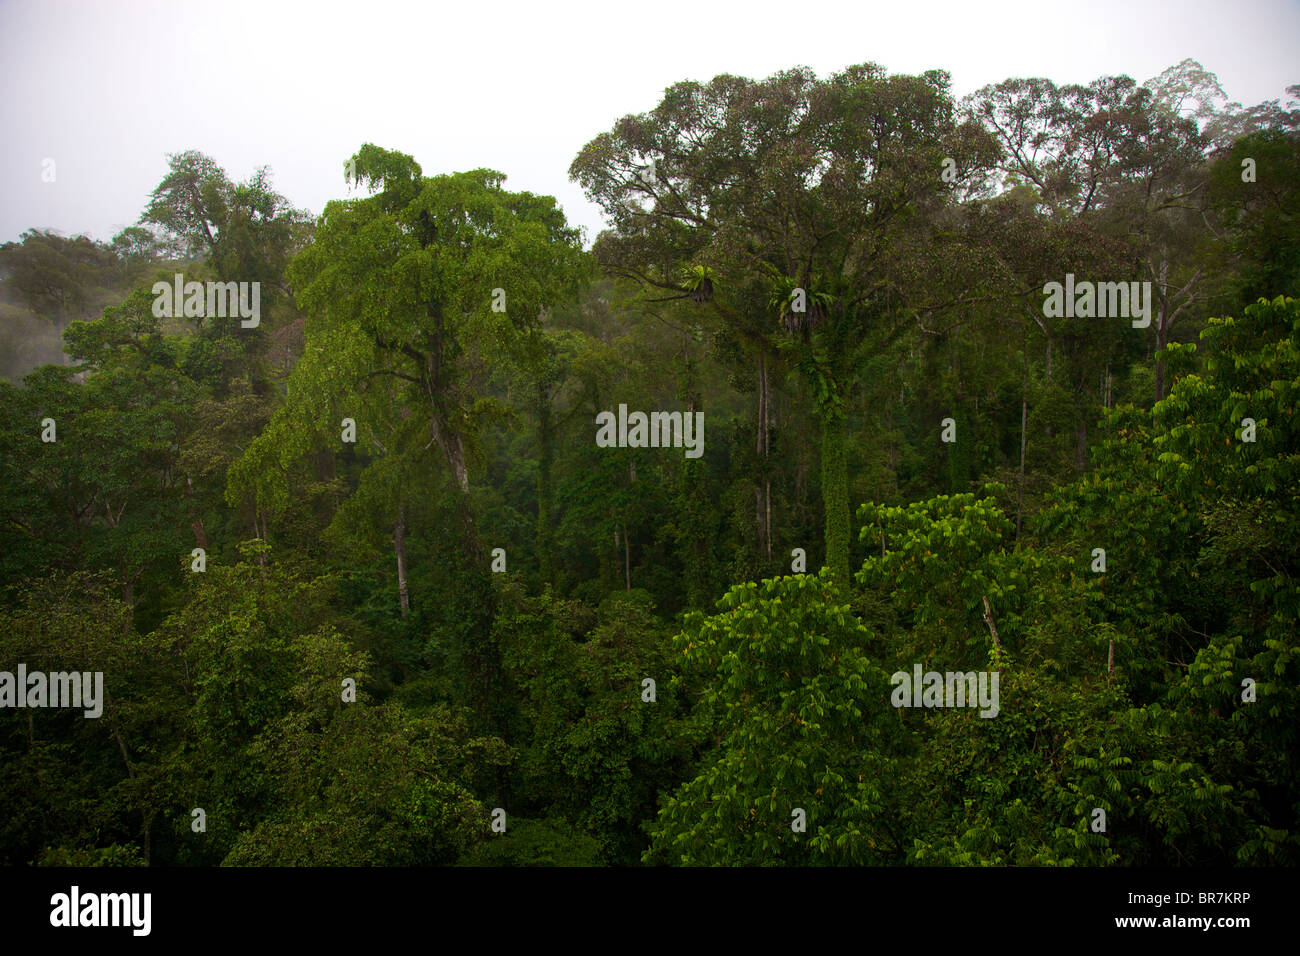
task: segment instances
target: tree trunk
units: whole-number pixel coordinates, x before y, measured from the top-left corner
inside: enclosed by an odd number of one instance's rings
[[[255,529],[261,541],[269,545],[265,512],[260,503],[256,505],[255,516]],[[259,551],[258,556],[258,563],[265,578],[266,562],[266,555],[264,551]],[[261,523],[258,527],[259,518]]]
[[[1160,353],[1168,344],[1170,321],[1168,317],[1167,280],[1168,260],[1162,256],[1159,273],[1159,305],[1155,325],[1155,348],[1156,352],[1154,396],[1156,403],[1164,398],[1165,363]]]
[[[1053,355],[1052,338],[1049,328],[1038,313],[1031,309],[1029,315],[1042,331],[1045,339],[1045,369],[1044,382],[1050,382],[1052,375],[1052,361]],[[1024,391],[1027,391],[1027,379],[1028,373],[1027,358],[1028,342],[1026,338],[1025,347],[1025,382]],[[1045,426],[1045,434],[1048,439],[1053,438],[1053,429],[1050,424]]]
[[[770,482],[767,478],[768,458],[770,449],[769,436],[769,381],[765,354],[760,350],[758,369],[758,406],[756,451],[758,458],[758,475],[755,485],[756,507],[756,520],[759,556],[771,561],[770,494]]]
[[[1019,471],[1019,476],[1017,497],[1016,540],[1019,541],[1021,535],[1022,523],[1023,498],[1025,482],[1025,470],[1027,435],[1027,397],[1022,391],[1022,414],[1020,444]]]
[[[1155,335],[1155,348],[1156,352],[1154,396],[1156,402],[1161,401],[1165,396],[1166,363],[1161,353],[1168,345],[1170,329],[1170,323],[1165,313],[1163,301],[1157,316]]]
[[[134,618],[135,599],[134,578],[127,576],[122,584],[123,602],[126,608],[126,612],[123,617],[123,632],[129,634],[133,628]],[[130,575],[128,570],[125,574]]]
[[[462,436],[457,433],[453,438],[453,465],[457,482],[462,494],[468,494],[469,488],[466,458]]]
[[[466,458],[462,436],[458,433],[450,430],[436,416],[431,420],[435,439],[442,450],[462,495],[467,494],[469,489]]]
[[[323,447],[317,451],[317,462],[318,476],[321,481],[328,481],[333,480],[336,476],[336,466],[334,454],[328,447]]]
[[[200,516],[191,508],[190,513],[192,518],[191,527],[195,535],[196,547],[202,548],[206,551],[208,546],[205,527]],[[184,495],[187,500],[192,499],[193,494],[191,478],[187,474],[184,486]]]
[[[463,439],[459,431],[449,425],[451,418],[445,405],[445,384],[443,380],[443,356],[444,348],[441,307],[435,304],[428,309],[428,316],[433,320],[434,330],[427,335],[428,351],[424,354],[423,383],[430,407],[430,424],[433,437],[442,451],[462,493],[468,492],[468,477]]]
[[[502,666],[501,650],[493,634],[496,596],[487,562],[487,551],[480,536],[470,500],[467,463],[463,435],[449,423],[455,420],[446,407],[446,384],[443,379],[444,342],[441,306],[434,302],[427,310],[433,327],[426,337],[427,346],[421,376],[429,406],[432,437],[442,452],[456,483],[454,507],[460,524],[465,566],[469,569],[454,600],[462,610],[462,627],[458,635],[471,707],[476,711],[484,728],[495,734],[502,729],[503,713],[500,706]]]
[[[400,613],[403,618],[407,617],[409,610],[408,577],[407,570],[405,502],[399,499],[394,529],[394,542],[397,565]]]
[[[1086,410],[1080,409],[1079,414],[1079,423],[1076,429],[1076,437],[1075,460],[1077,469],[1081,474],[1086,471],[1087,463],[1087,443],[1088,427]]]
[[[630,572],[630,544],[626,524],[622,528],[625,557],[625,574],[626,590],[631,591]]]
[[[606,552],[601,548],[600,565],[600,579],[603,586],[607,581],[610,588],[615,587],[617,580],[617,567],[618,551],[622,548],[620,526],[616,522],[613,526],[613,548],[606,559]],[[617,515],[611,512],[611,519],[617,522]]]
[[[462,527],[462,534],[467,560],[477,564],[482,562],[486,553],[478,534],[477,525],[470,507],[467,465],[462,436],[447,427],[440,417],[439,410],[435,404],[430,420],[433,437],[440,448],[455,479],[458,490],[456,506]]]
[[[992,614],[990,603],[988,597],[983,595],[984,615],[984,619],[990,631],[994,646],[999,650],[1001,649],[999,637]]]
[[[108,715],[111,732],[118,745],[125,767],[130,778],[135,778],[135,771],[131,762],[128,751],[118,725],[115,708],[107,688],[104,689],[104,696],[103,709]]]
[[[1165,360],[1157,355],[1155,366],[1155,380],[1154,397],[1157,402],[1161,401],[1164,396],[1165,368]],[[1156,329],[1156,348],[1158,352],[1167,346],[1168,333],[1163,324]]]
[[[539,439],[540,449],[538,475],[538,513],[536,538],[540,577],[543,586],[554,585],[554,576],[552,530],[553,492],[552,471],[554,452],[554,425],[550,398],[546,386],[538,384],[539,410]]]
[[[850,582],[849,569],[850,511],[847,474],[847,464],[844,443],[844,424],[841,417],[833,413],[822,417],[822,488],[827,566],[841,585],[846,587]]]
[[[764,486],[764,493],[766,513],[765,516],[765,525],[767,530],[766,547],[766,556],[769,563],[772,559],[771,516],[771,482],[767,479]]]

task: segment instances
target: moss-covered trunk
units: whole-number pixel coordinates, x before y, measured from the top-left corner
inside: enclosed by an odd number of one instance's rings
[[[822,416],[822,494],[825,532],[826,564],[838,580],[845,585],[850,584],[849,569],[850,515],[846,453],[844,443],[844,423],[841,415],[833,412]]]

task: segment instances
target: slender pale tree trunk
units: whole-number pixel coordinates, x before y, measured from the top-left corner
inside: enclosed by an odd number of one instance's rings
[[[1156,318],[1155,341],[1156,354],[1154,395],[1155,401],[1160,402],[1164,398],[1165,362],[1160,353],[1168,343],[1171,322],[1168,313],[1168,299],[1166,293],[1167,288],[1168,260],[1162,256],[1159,269],[1158,312]]]
[[[987,595],[983,596],[984,614],[984,619],[989,629],[994,646],[999,650],[1001,649],[999,635],[995,625],[990,603]]]
[[[394,528],[394,543],[397,565],[400,614],[403,618],[407,617],[409,610],[408,577],[406,547],[406,526],[405,503],[399,498],[397,513]]]

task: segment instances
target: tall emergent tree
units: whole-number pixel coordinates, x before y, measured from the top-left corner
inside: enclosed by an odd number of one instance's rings
[[[730,329],[757,350],[761,382],[778,333],[798,338],[792,361],[811,389],[822,433],[822,489],[828,566],[847,582],[849,562],[849,499],[843,439],[845,399],[855,358],[865,346],[883,344],[901,320],[931,306],[941,286],[927,270],[941,265],[947,242],[919,243],[914,234],[929,221],[919,211],[944,204],[952,190],[941,174],[948,158],[963,180],[992,161],[993,143],[977,125],[957,123],[946,72],[932,70],[921,76],[889,76],[881,66],[855,65],[822,81],[806,67],[785,71],[759,82],[723,74],[707,84],[687,82],[674,85],[651,113],[627,117],[589,143],[572,164],[571,174],[612,219],[614,229],[602,235],[593,251],[606,267],[650,287],[708,300]],[[769,309],[767,291],[773,274],[780,289],[803,290],[786,308]],[[702,294],[701,282],[680,279],[691,264],[710,268],[710,295]],[[802,312],[811,320],[793,323],[780,317]],[[916,257],[923,253],[936,261],[923,266]],[[760,420],[767,396],[759,394]]]
[[[421,446],[409,438],[414,421],[438,448],[453,480],[451,490],[460,520],[464,560],[482,633],[467,637],[474,654],[483,654],[493,609],[485,553],[469,502],[469,469],[482,423],[496,412],[498,403],[484,393],[485,366],[524,360],[546,309],[576,291],[587,271],[577,229],[569,227],[553,198],[503,190],[504,174],[485,169],[426,178],[412,156],[366,144],[348,161],[348,176],[371,191],[369,196],[329,203],[317,225],[314,242],[292,263],[287,276],[307,317],[304,358],[290,379],[288,400],[277,420],[231,472],[232,496],[251,489],[265,495],[281,449],[296,444],[292,431],[304,414],[314,419],[320,434],[338,433],[340,414],[355,417],[360,435],[384,434],[386,457],[419,453]],[[368,381],[386,379],[396,385],[385,400],[397,403],[397,413],[384,412],[384,423],[363,420],[377,408]],[[401,482],[386,482],[397,499],[391,502],[398,537],[404,533]],[[474,669],[482,682],[496,669],[487,655]],[[482,703],[488,688],[477,686]]]

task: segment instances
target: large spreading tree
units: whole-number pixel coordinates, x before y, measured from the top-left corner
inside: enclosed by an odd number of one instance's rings
[[[953,168],[964,183],[992,160],[993,144],[976,125],[958,123],[946,73],[932,70],[921,76],[890,76],[879,66],[867,63],[821,79],[808,69],[787,70],[760,82],[723,74],[707,84],[685,82],[669,88],[659,106],[647,114],[625,117],[582,149],[570,173],[605,210],[613,225],[596,243],[595,256],[612,272],[635,279],[649,290],[708,301],[729,329],[754,347],[759,363],[760,450],[765,432],[767,363],[783,344],[811,392],[821,430],[822,490],[827,565],[844,580],[849,568],[849,496],[844,441],[845,395],[864,347],[884,347],[908,317],[940,305],[943,284],[933,277],[958,261],[952,244],[931,233],[929,244],[917,240],[931,225],[921,211],[942,206],[953,194],[943,170]]]

